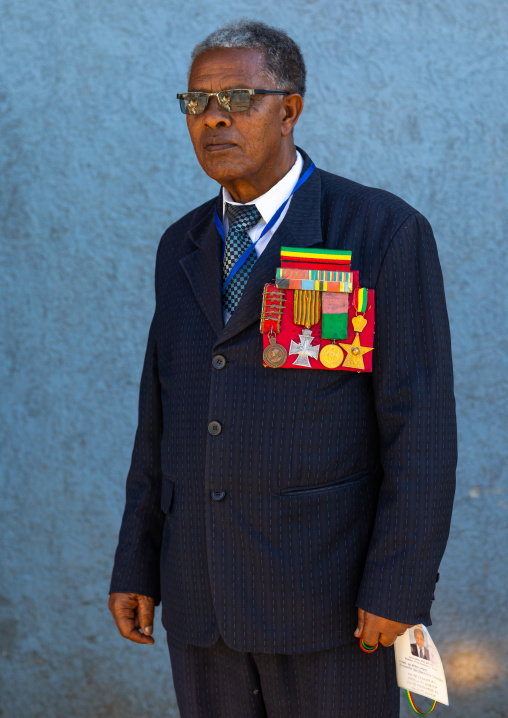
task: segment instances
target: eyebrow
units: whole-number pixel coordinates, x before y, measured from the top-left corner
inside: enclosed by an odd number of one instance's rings
[[[251,89],[251,88],[247,88],[243,85],[236,84],[228,88],[225,88],[221,90],[217,91],[218,92],[225,92],[230,91],[236,89]],[[204,89],[199,88],[201,89],[197,89],[187,90],[187,92],[202,93],[208,93],[212,91]]]

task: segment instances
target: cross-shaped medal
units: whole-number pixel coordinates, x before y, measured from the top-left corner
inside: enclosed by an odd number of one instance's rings
[[[311,368],[309,357],[311,357],[318,360],[320,345],[316,346],[312,346],[313,338],[311,330],[306,328],[302,332],[299,336],[300,338],[300,343],[296,343],[295,341],[291,340],[290,350],[289,354],[299,354],[293,364],[306,367]]]

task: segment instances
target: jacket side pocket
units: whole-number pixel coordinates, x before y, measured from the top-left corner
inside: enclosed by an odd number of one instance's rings
[[[280,490],[279,495],[289,497],[314,494],[347,487],[357,483],[376,473],[375,470],[364,470],[335,480],[324,484],[319,484],[312,486],[301,486],[284,488]]]
[[[174,482],[166,476],[164,475],[162,476],[161,499],[161,508],[164,513],[168,514],[172,506],[174,493]]]

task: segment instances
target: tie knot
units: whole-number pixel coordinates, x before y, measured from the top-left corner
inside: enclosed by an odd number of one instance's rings
[[[256,224],[257,224],[261,217],[261,215],[255,204],[241,205],[234,205],[226,203],[229,222],[229,229],[240,230],[247,231]]]

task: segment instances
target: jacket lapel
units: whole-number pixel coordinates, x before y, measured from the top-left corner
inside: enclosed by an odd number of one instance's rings
[[[180,263],[189,281],[195,297],[201,309],[218,336],[224,328],[221,300],[222,274],[222,245],[220,236],[215,225],[213,212],[188,231],[187,236],[195,246],[193,250],[181,259]]]
[[[294,195],[285,218],[254,265],[243,294],[232,316],[224,327],[222,308],[222,241],[215,225],[213,210],[187,232],[187,237],[194,246],[193,250],[179,261],[187,277],[198,304],[217,335],[216,347],[230,339],[260,319],[263,287],[267,283],[274,281],[276,270],[280,265],[280,250],[282,246],[307,247],[322,244],[321,219],[320,215],[321,185],[319,170],[315,169],[311,176]],[[310,165],[311,159],[299,148],[304,160],[303,173]],[[222,203],[219,199],[219,208]]]
[[[321,182],[317,168],[294,195],[285,218],[254,265],[243,294],[234,312],[218,337],[215,347],[227,341],[261,318],[262,294],[264,285],[274,281],[277,267],[280,267],[280,250],[282,246],[299,247],[308,247],[322,243],[321,219],[320,214]],[[310,159],[303,151],[299,149],[304,159],[303,173],[310,164]]]

